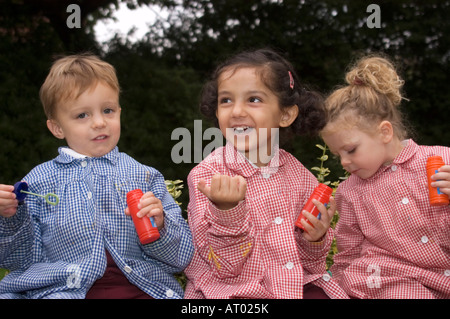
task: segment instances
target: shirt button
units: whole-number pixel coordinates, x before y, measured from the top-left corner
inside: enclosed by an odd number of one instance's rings
[[[450,269],[444,271],[444,275],[447,277],[450,277]]]
[[[92,199],[92,194],[93,193],[89,192],[87,194],[88,199]]]
[[[396,165],[392,165],[391,168],[392,171],[396,171],[397,170],[397,166]]]
[[[327,273],[323,275],[322,278],[323,280],[327,282],[331,280],[331,278],[330,274]]]
[[[425,242],[426,244],[429,240],[427,236],[422,236],[421,238],[421,242],[425,244]]]
[[[402,199],[402,203],[405,204],[405,205],[409,203],[409,199],[405,197],[405,198]]]
[[[83,168],[87,166],[87,162],[86,161],[82,161],[81,164],[81,165]]]
[[[262,173],[262,177],[266,179],[270,178],[270,173]]]
[[[132,271],[131,267],[127,266],[126,267],[125,265],[124,270],[126,273],[131,273]]]
[[[170,298],[174,296],[174,291],[170,289],[169,288],[166,292],[166,296]]]
[[[290,269],[294,268],[294,266],[293,262],[290,262],[286,263],[285,267],[290,270]]]
[[[283,218],[279,217],[276,217],[274,221],[275,223],[279,225],[283,222]]]

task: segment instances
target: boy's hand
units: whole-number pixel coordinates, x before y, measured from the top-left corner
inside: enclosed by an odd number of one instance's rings
[[[18,203],[16,196],[13,192],[14,190],[14,186],[10,185],[6,185],[0,184],[0,216],[7,217],[11,217],[16,214]]]
[[[432,188],[433,187],[439,187],[441,192],[450,196],[450,165],[445,165],[440,168],[439,167],[438,173],[432,176],[431,179],[435,181],[431,183]]]
[[[227,175],[221,175],[217,174],[212,177],[210,186],[207,186],[205,180],[200,180],[197,186],[200,191],[212,202],[221,210],[227,210],[232,208],[236,206],[239,202],[245,198],[247,184],[245,179],[241,176],[236,176],[232,177]]]
[[[145,216],[149,217],[153,217],[156,224],[158,230],[161,230],[164,225],[164,221],[163,208],[161,201],[151,192],[146,192],[141,198],[138,207],[140,209],[136,216],[141,218]],[[125,211],[125,215],[130,215],[128,206]]]
[[[323,237],[326,233],[330,225],[332,219],[334,215],[336,208],[336,204],[334,198],[330,196],[329,206],[328,210],[322,203],[314,199],[313,202],[319,211],[321,218],[319,219],[310,213],[304,210],[303,209],[302,214],[311,222],[312,226],[304,220],[301,220],[302,226],[303,224],[305,230],[303,233],[304,238],[311,242],[317,241]]]

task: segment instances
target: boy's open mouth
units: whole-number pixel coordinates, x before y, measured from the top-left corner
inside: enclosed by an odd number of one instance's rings
[[[95,136],[94,141],[98,141],[106,139],[108,136],[106,135],[101,135],[96,137]]]

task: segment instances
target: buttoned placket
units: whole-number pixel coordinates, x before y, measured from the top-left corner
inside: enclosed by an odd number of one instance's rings
[[[280,227],[283,224],[284,220],[281,216],[276,216],[273,221],[274,224]],[[291,261],[287,261],[284,266],[287,270],[292,270],[295,266],[294,262]],[[271,176],[270,172],[262,172],[261,175],[264,179],[268,180]],[[283,193],[281,192],[283,191],[279,190],[275,192],[280,195]]]
[[[423,235],[422,237],[421,235],[420,242],[423,244],[427,244],[429,241],[429,239],[427,235]],[[402,204],[404,205],[408,205],[410,203],[409,198],[405,197],[403,197],[401,201]]]
[[[271,174],[267,172],[264,172],[262,173],[261,174],[264,179],[269,179],[271,176]]]
[[[80,164],[83,170],[84,170],[88,169],[88,164],[89,164],[87,159],[83,159]],[[93,195],[92,191],[88,191],[86,195],[88,200],[92,200],[93,196]]]
[[[165,293],[166,295],[166,297],[171,298],[174,296],[174,291],[170,289],[167,289]]]

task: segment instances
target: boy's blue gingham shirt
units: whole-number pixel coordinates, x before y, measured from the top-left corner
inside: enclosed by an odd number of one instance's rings
[[[163,177],[157,170],[139,163],[116,148],[101,158],[74,158],[60,149],[58,157],[33,169],[24,179],[28,184],[29,191],[43,195],[54,192],[60,198],[57,206],[50,205],[41,197],[28,195],[14,216],[9,218],[0,217],[0,267],[11,270],[10,274],[0,281],[0,298],[82,298],[97,279],[101,278],[106,268],[106,248],[129,281],[154,298],[183,298],[183,290],[172,274],[182,271],[188,264],[193,254],[193,245],[189,228],[182,216],[180,209],[166,189]],[[131,217],[124,214],[127,192],[140,187],[144,193],[150,191],[161,200],[164,210],[164,226],[159,240],[146,245],[140,243]]]

